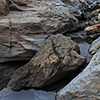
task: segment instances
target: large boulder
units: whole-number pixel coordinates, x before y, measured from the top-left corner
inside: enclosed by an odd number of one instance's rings
[[[56,100],[100,100],[100,82],[99,84],[100,80],[100,50],[99,48],[99,52],[95,53],[87,67],[76,77],[67,85],[57,93]]]
[[[40,88],[56,81],[70,74],[71,73],[67,73],[76,69],[80,66],[85,62],[85,58],[80,56],[78,53],[79,53],[79,48],[77,44],[73,41],[72,42],[71,38],[67,37],[64,36],[59,34],[60,35],[55,35],[48,38],[45,43],[32,59],[25,65],[17,69],[11,77],[9,84],[8,82],[8,87],[9,87],[13,90],[19,90],[23,88]]]
[[[9,17],[11,19],[13,23],[24,23],[31,22],[38,23],[42,24],[43,29],[48,33],[53,32],[59,32],[64,33],[68,31],[72,31],[79,27],[78,23],[79,23],[78,19],[76,19],[82,16],[82,13],[85,17],[86,16],[88,15],[83,12],[88,12],[86,11],[90,6],[90,2],[89,4],[88,0],[67,0],[69,1],[63,0],[46,0],[40,1],[42,0],[22,0],[24,1],[18,0],[9,0],[13,2],[10,4],[10,8],[14,7],[15,6],[16,7],[18,11],[11,11],[8,16],[3,18],[0,22],[1,23],[5,22],[7,25]],[[94,4],[93,0],[90,0],[91,4]],[[14,6],[12,6],[13,4]],[[14,10],[13,8],[12,10]]]
[[[38,0],[9,0],[11,1],[7,0],[8,3],[9,1],[9,7],[10,11],[8,15],[6,16],[0,16],[0,49],[1,47],[0,54],[0,63],[7,61],[24,60],[28,60],[35,54],[37,50],[39,50],[41,43],[43,43],[43,41],[38,44],[37,45],[36,41],[38,42],[38,37],[37,40],[34,39],[34,36],[38,34],[39,35],[42,33],[50,34],[53,33],[64,33],[68,31],[72,31],[78,28],[79,26],[79,22],[78,18],[82,16],[82,12],[83,13],[87,11],[85,10],[89,8],[89,4],[87,1],[89,0],[67,0],[70,1],[65,3],[63,0],[42,0],[44,1]],[[19,40],[18,38],[20,37],[21,39]],[[90,3],[93,4],[94,2]],[[0,0],[0,1],[4,1],[2,0]],[[33,44],[35,43],[36,45]],[[12,39],[13,37],[13,41]]]
[[[40,48],[42,44],[43,44],[45,40],[49,35],[41,34],[45,32],[44,31],[39,24],[29,23],[31,24],[26,23],[28,24],[19,25],[19,27],[15,26],[6,26],[0,25],[0,63],[11,61],[15,61],[30,60],[34,55]],[[11,22],[10,23],[11,25]]]

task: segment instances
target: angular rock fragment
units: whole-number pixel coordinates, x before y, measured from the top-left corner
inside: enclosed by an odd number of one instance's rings
[[[55,35],[48,38],[45,43],[32,59],[25,65],[17,69],[14,74],[13,74],[9,83],[8,84],[9,87],[13,90],[19,90],[23,88],[40,88],[56,81],[68,75],[69,73],[67,72],[72,71],[73,71],[83,64],[85,62],[85,58],[80,56],[78,53],[80,51],[78,46],[75,42],[70,39],[72,38],[66,37],[65,36],[58,34],[60,35]]]

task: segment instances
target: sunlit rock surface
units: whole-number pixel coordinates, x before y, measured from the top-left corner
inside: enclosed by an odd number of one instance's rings
[[[64,33],[68,31],[72,31],[78,28],[79,26],[79,22],[78,18],[81,18],[83,15],[85,19],[88,19],[88,15],[90,15],[86,13],[88,8],[91,8],[90,5],[94,5],[95,7],[97,4],[95,0],[94,2],[91,0],[67,0],[68,1],[62,0],[42,0],[44,1],[38,0],[6,0],[0,0],[0,2],[6,2],[3,4],[7,4],[7,2],[9,3],[7,6],[9,5],[9,14],[8,14],[5,16],[0,16],[0,49],[1,47],[0,54],[0,63],[8,61],[25,60],[29,60],[35,54],[38,49],[39,51],[40,45],[44,42],[45,38],[41,39],[34,39],[34,36],[37,35],[43,34],[60,33]],[[4,11],[8,11],[3,9],[6,7],[1,3],[0,10],[1,8],[0,12]],[[36,41],[41,41],[38,43],[36,43]],[[1,7],[2,5],[3,7],[3,8]]]

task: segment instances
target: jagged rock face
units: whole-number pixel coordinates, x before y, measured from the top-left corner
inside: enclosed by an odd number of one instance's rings
[[[45,43],[32,59],[25,65],[16,70],[14,74],[13,74],[9,83],[8,84],[9,87],[13,90],[19,90],[26,87],[31,88],[40,88],[58,80],[70,74],[71,73],[67,73],[76,69],[80,66],[85,62],[85,58],[80,56],[78,53],[79,52],[79,48],[77,44],[68,37],[66,37],[62,35],[55,35],[48,38]]]
[[[10,13],[6,16],[0,16],[0,28],[2,31],[0,34],[1,37],[4,37],[0,40],[1,42],[0,47],[1,49],[0,54],[0,62],[11,61],[20,60],[26,60],[31,58],[35,53],[34,51],[37,51],[37,47],[35,44],[33,47],[34,41],[35,40],[31,41],[35,34],[37,37],[37,32],[39,36],[42,33],[64,33],[68,31],[72,31],[78,28],[79,26],[79,22],[77,18],[81,16],[81,14],[85,12],[86,9],[88,9],[88,2],[84,0],[72,0],[74,1],[68,0],[70,1],[66,3],[61,1],[62,0],[42,0],[44,1],[38,0],[10,0],[9,4]],[[11,34],[9,34],[9,28],[10,28],[13,27],[12,33],[14,40],[11,40]],[[35,28],[31,23],[38,24],[39,28]],[[19,37],[24,38],[24,39],[19,42]],[[26,24],[28,28],[24,28],[24,27]],[[9,37],[7,41],[5,37]],[[38,44],[36,45],[41,45],[41,42]],[[7,45],[6,47],[5,43],[5,40]],[[18,36],[16,37],[15,35],[17,34]],[[35,50],[31,49],[34,48]],[[32,51],[32,52],[29,51],[33,50]],[[27,44],[27,48],[26,46]],[[19,56],[19,60],[18,58]],[[0,0],[1,1],[3,0]],[[8,2],[9,0],[7,1]],[[38,39],[37,40],[38,42]],[[14,46],[11,46],[12,45]],[[9,59],[10,57],[10,60]]]
[[[8,0],[0,0],[0,15],[7,15],[9,11],[8,5],[9,7],[8,2]]]
[[[88,66],[82,71],[84,72],[82,72],[67,85],[57,93],[56,100],[100,100],[100,52],[97,52],[93,57],[90,62]]]
[[[97,25],[90,26],[86,28],[85,29],[86,32],[89,37],[94,39],[98,37],[99,35],[100,37],[100,24],[95,24]]]
[[[8,61],[17,61],[26,60],[30,60],[30,58],[34,56],[35,53],[39,50],[41,46],[44,43],[45,39],[50,35],[44,35],[42,34],[44,31],[39,24],[29,23],[31,24],[26,23],[28,24],[23,24],[19,26],[14,26],[10,25],[10,27],[6,26],[4,26],[0,25],[0,63],[2,63]],[[11,22],[10,23],[11,25]]]

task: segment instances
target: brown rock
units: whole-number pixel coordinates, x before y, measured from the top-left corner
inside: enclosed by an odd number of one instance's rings
[[[3,15],[7,15],[9,11],[8,4],[8,0],[0,0],[0,16]]]
[[[100,24],[98,24],[85,28],[85,30],[88,36],[92,38],[97,38],[100,34]]]
[[[77,44],[68,37],[66,37],[62,35],[54,35],[56,36],[51,36],[51,37],[47,39],[45,43],[33,58],[25,65],[16,70],[16,71],[12,76],[10,82],[9,81],[8,86],[13,90],[18,90],[26,87],[31,88],[40,88],[58,80],[68,75],[69,74],[68,72],[76,69],[85,62],[85,61],[84,57],[82,57],[78,54],[79,50],[79,48]]]

